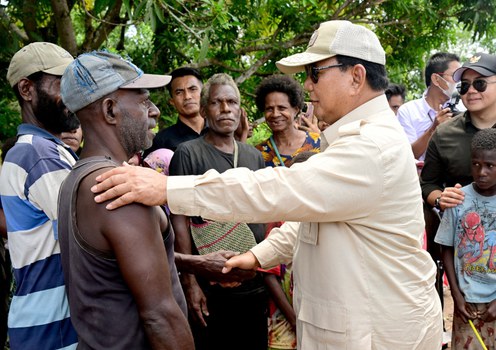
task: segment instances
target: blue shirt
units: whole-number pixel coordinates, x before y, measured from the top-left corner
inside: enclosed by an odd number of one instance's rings
[[[485,197],[477,193],[471,184],[462,188],[465,194],[464,202],[455,208],[450,208],[445,211],[439,228],[434,241],[444,246],[452,246],[454,250],[454,266],[459,288],[463,293],[466,301],[473,303],[487,303],[496,299],[496,196]]]
[[[16,288],[10,308],[8,320],[10,346],[12,350],[21,349],[75,349],[77,344],[77,336],[71,324],[60,257],[60,249],[57,237],[57,202],[59,190],[62,182],[69,173],[76,160],[76,155],[59,140],[45,130],[30,124],[21,124],[18,129],[18,140],[6,156],[0,177],[0,196],[5,214],[7,226],[9,247],[16,284]]]

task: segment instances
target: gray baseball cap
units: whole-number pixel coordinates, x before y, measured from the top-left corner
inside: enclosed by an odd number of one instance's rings
[[[90,53],[86,53],[79,56],[68,66],[63,75],[61,81],[61,96],[64,103],[70,111],[75,112],[80,110],[101,98],[119,89],[146,89],[163,87],[170,82],[172,76],[164,75],[145,74],[142,70],[132,63],[115,54],[104,51],[95,51]]]

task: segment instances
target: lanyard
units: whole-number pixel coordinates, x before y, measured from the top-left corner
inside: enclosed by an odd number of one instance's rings
[[[281,165],[281,166],[285,167],[285,165],[280,154],[273,138],[273,136],[270,136],[270,141],[272,146]]]
[[[234,159],[233,164],[235,169],[236,168],[238,163],[238,145],[235,139],[234,142]]]

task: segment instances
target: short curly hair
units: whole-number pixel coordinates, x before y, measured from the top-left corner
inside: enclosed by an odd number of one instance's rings
[[[496,150],[496,128],[489,128],[487,129],[483,129],[477,132],[474,136],[472,140],[471,147],[472,152],[479,150]]]
[[[212,86],[217,85],[224,85],[231,86],[234,91],[239,103],[241,104],[241,99],[239,90],[236,83],[231,76],[225,73],[217,73],[210,77],[205,84],[201,92],[200,105],[202,108],[208,106],[208,101],[210,97],[210,91]]]
[[[289,76],[285,75],[273,75],[266,78],[260,83],[255,92],[255,102],[259,111],[263,113],[265,109],[265,100],[267,95],[273,92],[278,92],[287,94],[290,105],[294,108],[304,109],[304,92],[300,84],[295,80]]]

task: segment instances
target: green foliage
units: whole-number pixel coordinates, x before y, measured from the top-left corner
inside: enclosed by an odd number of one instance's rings
[[[280,58],[304,50],[312,33],[321,22],[333,19],[345,19],[367,26],[377,33],[387,53],[387,69],[391,81],[405,84],[411,97],[417,97],[424,89],[422,73],[425,62],[432,53],[442,50],[459,53],[464,59],[477,50],[493,52],[495,31],[496,5],[494,1],[476,0],[363,0],[359,1],[339,0],[331,1],[315,0],[80,0],[65,0],[69,9],[79,51],[104,48],[130,56],[136,64],[151,73],[164,73],[185,65],[199,68],[206,78],[217,72],[227,72],[235,78],[240,88],[244,106],[251,121],[260,117],[253,103],[253,93],[262,78],[278,72],[275,63]],[[55,25],[60,18],[54,15],[56,2],[48,0],[11,0],[0,6],[0,28],[5,34],[0,37],[0,69],[4,72],[0,78],[0,89],[6,91],[10,89],[4,78],[10,58],[19,47],[34,40],[59,42],[60,36]],[[3,118],[0,137],[11,134],[11,125],[18,123],[17,113],[10,107],[11,95],[7,92],[0,99],[0,114]],[[165,126],[175,122],[176,114],[168,103],[168,94],[164,91],[156,91],[152,96],[162,111],[160,125]],[[302,82],[302,74],[294,76]]]
[[[484,36],[493,38],[496,30],[494,23],[494,19],[496,15],[496,4],[494,1],[478,0],[467,0],[463,2],[463,6],[457,6],[457,16],[463,25],[464,29],[469,31],[473,34],[472,38],[475,40],[480,40]]]
[[[21,122],[20,118],[19,109],[17,102],[12,99],[2,98],[4,99],[0,99],[0,139],[2,142],[8,138],[15,136],[16,134],[17,127]]]
[[[254,127],[253,131],[253,135],[248,139],[247,138],[247,143],[251,145],[255,146],[267,140],[272,135],[272,131],[271,130],[265,122],[262,123]]]

